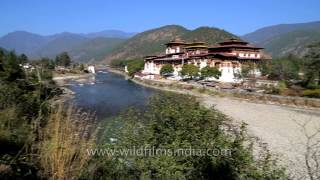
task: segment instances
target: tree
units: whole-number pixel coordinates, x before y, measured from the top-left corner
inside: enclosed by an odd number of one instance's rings
[[[174,70],[171,64],[166,64],[163,66],[162,67],[160,71],[160,74],[163,76],[170,74],[171,74],[175,71]]]
[[[131,76],[135,73],[140,71],[143,70],[144,66],[144,61],[141,59],[135,59],[131,60],[128,60],[127,63],[127,68],[130,76]]]
[[[310,46],[309,45],[310,50],[308,54],[304,57],[308,60],[306,64],[306,78],[307,84],[315,83],[315,86],[319,86],[320,84],[320,43],[317,43]]]
[[[84,71],[85,69],[84,64],[80,64],[79,69],[80,71]]]
[[[246,77],[244,78],[252,77],[250,78],[254,77],[255,77],[255,76],[254,72],[256,67],[254,63],[250,62],[246,63],[245,63],[241,65],[241,77]]]
[[[6,55],[5,60],[3,63],[3,67],[5,72],[5,79],[9,81],[14,81],[19,78],[21,78],[25,75],[24,74],[19,64],[17,56],[13,50]]]
[[[199,68],[196,66],[192,64],[186,64],[184,65],[183,66],[181,71],[181,75],[185,76],[189,76],[192,79],[199,76]]]
[[[294,62],[298,60],[294,59],[291,57],[284,57],[282,58],[273,60],[272,69],[270,76],[272,78],[278,79],[281,80],[286,80],[299,79],[299,69],[300,71],[299,64]]]
[[[71,65],[71,61],[70,57],[67,52],[63,52],[57,56],[55,62],[56,60],[56,64],[62,66],[67,67]]]
[[[54,69],[55,65],[55,62],[53,60],[46,57],[42,58],[40,60],[34,61],[33,60],[33,64],[35,64],[42,67],[42,68],[47,69]]]
[[[207,66],[201,69],[201,77],[204,78],[213,77],[217,79],[221,76],[221,72],[215,67],[211,67]]]
[[[4,51],[1,49],[0,50],[0,71],[1,71],[5,70],[3,69],[3,65],[5,57]]]

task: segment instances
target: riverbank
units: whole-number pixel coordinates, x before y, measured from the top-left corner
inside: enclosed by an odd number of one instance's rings
[[[53,78],[52,78],[55,82],[57,86],[61,89],[63,94],[54,99],[53,99],[52,103],[53,105],[62,103],[70,100],[74,98],[75,94],[72,90],[66,87],[67,84],[68,86],[68,81],[70,81],[74,80],[80,82],[78,83],[83,83],[88,81],[90,78],[94,78],[94,74],[91,74],[87,73],[85,74],[54,74]]]
[[[267,103],[263,101],[253,101],[249,99],[228,96],[228,94],[224,94],[213,90],[199,89],[193,87],[187,84],[173,83],[169,81],[143,80],[135,78],[130,80],[144,86],[156,89],[196,96],[203,105],[209,108],[214,107],[231,118],[233,122],[231,123],[238,126],[243,123],[247,124],[248,135],[251,137],[256,146],[263,144],[266,144],[271,153],[278,158],[281,165],[287,167],[290,174],[296,179],[305,179],[307,174],[306,159],[306,155],[310,141],[311,140],[306,137],[319,131],[320,131],[320,113],[319,108],[298,106],[289,104],[272,104],[272,102]],[[317,133],[310,142],[314,142],[320,138],[320,133]],[[119,72],[116,74],[124,74]]]
[[[84,81],[85,81],[90,78],[94,77],[94,74],[88,73],[84,73],[82,74],[54,74],[52,79],[57,83],[57,85],[61,86],[65,85],[67,81],[74,80],[81,81],[79,82]]]

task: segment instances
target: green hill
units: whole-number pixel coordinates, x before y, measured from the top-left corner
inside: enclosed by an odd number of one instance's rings
[[[140,33],[128,40],[121,44],[114,50],[110,54],[106,56],[103,62],[109,63],[113,60],[123,59],[140,58],[144,56],[149,55],[163,53],[165,48],[164,44],[168,42],[176,37],[179,37],[187,41],[192,41],[195,39],[200,40],[206,42],[211,45],[216,43],[236,36],[223,30],[215,28],[203,27],[198,28],[192,31],[185,28],[181,26],[175,25],[169,25],[165,26]]]
[[[320,29],[318,30],[299,30],[287,33],[276,37],[269,41],[264,43],[264,46],[268,52],[270,52],[272,56],[277,57],[279,57],[291,54],[295,55],[299,57],[303,57],[308,51],[308,50],[307,46],[316,42],[320,41]]]
[[[205,42],[209,45],[214,45],[227,39],[233,38],[237,38],[238,37],[228,32],[217,28],[204,27],[200,27],[183,35],[181,38],[185,40],[190,42],[194,40],[197,40]]]
[[[243,39],[262,47],[266,48],[266,51],[270,53],[274,57],[278,57],[285,56],[291,54],[296,55],[302,57],[306,54],[308,50],[306,47],[311,44],[320,40],[320,21],[315,22],[304,23],[290,24],[284,24],[272,26],[267,27],[259,29],[252,33],[242,36]]]

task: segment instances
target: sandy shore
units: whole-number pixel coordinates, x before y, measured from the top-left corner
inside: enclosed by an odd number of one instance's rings
[[[88,73],[84,74],[62,74],[54,75],[53,80],[58,84],[56,85],[63,86],[67,83],[67,82],[71,80],[75,80],[79,82],[79,83],[86,82],[91,78],[94,78],[94,74]]]

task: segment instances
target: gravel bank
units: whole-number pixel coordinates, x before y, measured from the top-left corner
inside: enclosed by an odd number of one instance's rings
[[[199,99],[208,107],[215,106],[215,108],[232,118],[235,122],[239,124],[243,122],[247,124],[248,131],[249,135],[257,137],[263,142],[267,143],[269,150],[279,158],[281,164],[288,167],[289,172],[297,179],[306,174],[305,158],[307,139],[305,135],[306,133],[310,135],[320,129],[320,110],[314,110],[281,106],[277,105],[259,104],[228,98],[206,96]],[[320,140],[320,134],[319,134],[313,138],[313,141]],[[307,123],[304,129],[301,125]]]

